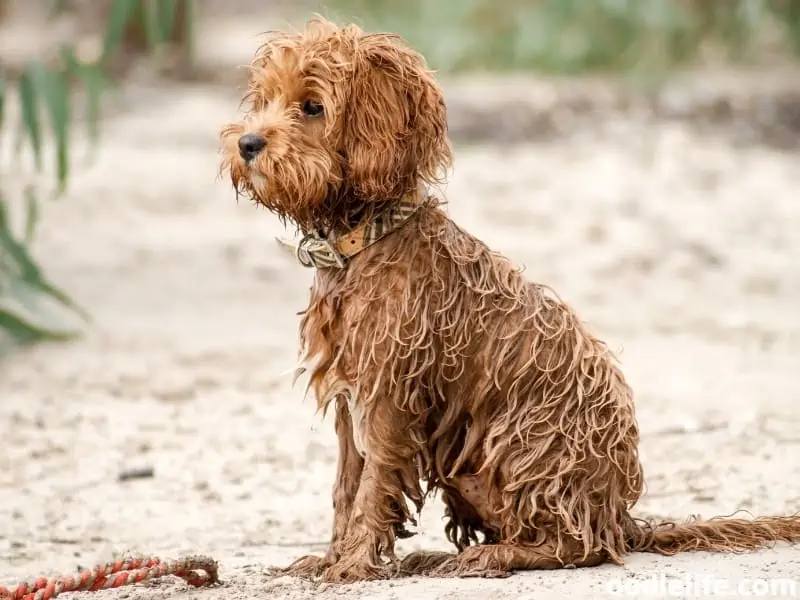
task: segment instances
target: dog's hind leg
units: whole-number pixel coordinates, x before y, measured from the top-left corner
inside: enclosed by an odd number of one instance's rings
[[[333,507],[334,511],[333,528],[330,546],[324,556],[309,555],[299,558],[288,567],[279,571],[282,574],[304,577],[318,576],[327,568],[336,562],[340,556],[340,545],[346,534],[363,469],[364,461],[358,452],[354,442],[352,422],[347,403],[344,399],[337,399],[336,406],[335,428],[338,440],[339,452],[336,478],[333,490]]]
[[[586,556],[576,548],[557,551],[555,543],[547,541],[536,545],[522,543],[518,544],[501,543],[492,545],[481,545],[467,547],[459,554],[449,559],[430,571],[430,575],[442,577],[507,577],[515,570],[544,570],[564,568],[596,566],[606,561],[605,555],[601,552],[593,553]]]

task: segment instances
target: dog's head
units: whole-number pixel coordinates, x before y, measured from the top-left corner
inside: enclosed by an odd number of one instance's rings
[[[323,19],[313,19],[301,33],[276,33],[260,48],[252,64],[249,85],[244,101],[247,112],[241,121],[227,125],[222,129],[223,172],[228,172],[237,191],[251,195],[254,200],[307,230],[338,226],[413,191],[419,184],[439,181],[451,158],[443,96],[423,57],[407,46],[399,36],[388,34],[366,34],[353,24],[342,29]]]

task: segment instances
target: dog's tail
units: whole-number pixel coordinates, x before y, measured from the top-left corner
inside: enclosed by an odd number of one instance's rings
[[[717,517],[704,521],[694,518],[685,523],[642,521],[637,519],[633,521],[627,535],[629,552],[650,552],[665,555],[672,555],[687,551],[740,552],[767,547],[776,542],[800,542],[800,513],[789,516],[778,516],[749,519],[726,517]]]

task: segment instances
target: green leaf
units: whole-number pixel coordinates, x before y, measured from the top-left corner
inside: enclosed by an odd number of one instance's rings
[[[4,328],[16,338],[22,341],[31,341],[37,339],[64,340],[75,337],[78,333],[74,328],[65,327],[63,320],[58,317],[52,306],[48,309],[46,299],[37,288],[20,279],[11,279],[0,295],[0,328]]]
[[[141,10],[140,17],[147,41],[148,48],[151,52],[158,48],[166,39],[165,35],[161,27],[162,23],[160,18],[161,14],[158,5],[160,0],[141,0]]]
[[[54,18],[62,14],[68,10],[70,6],[70,2],[67,0],[53,0],[51,6],[49,13],[49,18]]]
[[[69,141],[70,109],[70,97],[68,88],[65,78],[60,72],[46,68],[41,63],[37,63],[32,66],[33,79],[39,95],[43,98],[48,110],[56,145],[57,180],[59,185],[59,191],[63,191],[66,185],[69,166]]]
[[[184,0],[183,4],[184,16],[183,23],[185,27],[184,35],[186,52],[188,57],[193,57],[196,45],[195,34],[195,3],[191,0]],[[176,5],[176,11],[179,9]]]
[[[68,296],[64,291],[45,280],[40,278],[35,286],[41,291],[72,311],[79,316],[86,322],[91,322],[92,320],[88,312]]]
[[[99,64],[79,64],[76,68],[76,75],[80,80],[86,95],[86,109],[87,131],[90,141],[93,146],[99,141],[100,129],[100,116],[101,98],[104,91],[111,87],[111,83],[107,79],[102,68]]]
[[[35,288],[75,312],[87,321],[91,320],[88,314],[65,293],[47,280],[29,253],[26,245],[17,241],[12,234],[6,206],[0,200],[0,246],[4,251],[5,256],[17,267],[13,270],[17,275],[12,277],[10,281],[18,280],[23,281],[27,286]]]
[[[6,82],[5,77],[1,69],[0,72],[0,129],[2,129],[4,118],[5,99],[6,93]]]
[[[4,203],[0,203],[0,245],[10,260],[18,267],[17,272],[23,278],[30,281],[42,281],[40,270],[37,265],[30,259],[26,247],[18,242],[14,237],[11,230],[7,209]]]
[[[158,10],[158,18],[162,35],[161,36],[162,42],[170,39],[172,33],[175,25],[175,21],[179,7],[178,0],[161,0],[156,3]]]
[[[38,105],[38,101],[32,66],[28,66],[23,72],[18,82],[18,87],[20,96],[22,123],[24,128],[23,132],[30,140],[34,155],[37,170],[41,170],[41,153],[42,141],[41,126],[39,120]]]
[[[26,203],[27,212],[26,213],[24,246],[28,246],[32,243],[35,233],[36,224],[37,224],[39,216],[38,201],[33,187],[28,185],[25,189]]]
[[[98,143],[100,132],[100,105],[101,95],[107,86],[105,79],[99,69],[94,69],[86,70],[84,82],[87,96],[87,118],[88,134],[91,142],[94,144]]]
[[[62,44],[59,49],[59,54],[65,67],[65,74],[68,76],[74,75],[79,71],[81,64],[75,56],[75,46],[68,44]]]
[[[7,230],[10,235],[10,225],[8,219],[7,204],[5,199],[2,194],[2,190],[0,190],[0,233]]]
[[[131,18],[135,13],[137,0],[111,0],[111,8],[105,34],[102,57],[103,62],[107,61],[120,44],[128,24]]]
[[[11,310],[3,309],[0,305],[0,332],[10,335],[16,343],[28,343],[39,340],[46,339],[48,332],[40,330],[20,316],[16,314]],[[0,349],[5,351],[6,347],[6,343],[0,343]],[[3,342],[3,336],[0,336],[0,342]]]

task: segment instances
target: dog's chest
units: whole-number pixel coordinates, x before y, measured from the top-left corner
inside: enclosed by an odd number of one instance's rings
[[[301,327],[302,352],[301,359],[312,379],[318,382],[314,387],[318,406],[326,406],[330,402],[345,402],[348,409],[354,446],[360,456],[366,458],[369,451],[368,414],[364,400],[365,393],[355,367],[359,362],[361,353],[371,351],[368,345],[360,342],[370,338],[363,333],[370,328],[365,322],[364,307],[357,297],[337,291],[342,282],[328,273],[318,273],[313,286],[310,304],[305,314]]]

